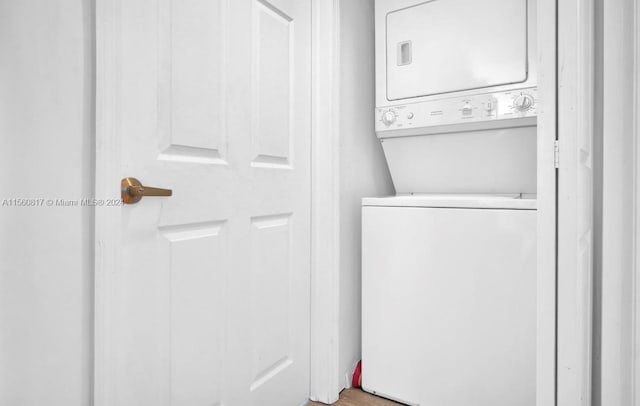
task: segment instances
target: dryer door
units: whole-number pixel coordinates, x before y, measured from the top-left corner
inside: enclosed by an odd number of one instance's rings
[[[386,17],[387,83],[388,100],[395,100],[524,82],[527,78],[527,0],[433,0],[387,13]]]

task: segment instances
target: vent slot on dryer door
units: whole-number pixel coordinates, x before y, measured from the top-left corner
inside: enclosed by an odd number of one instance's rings
[[[388,13],[386,18],[387,76],[387,99],[395,100],[461,91],[524,82],[527,78],[527,0],[433,0]]]

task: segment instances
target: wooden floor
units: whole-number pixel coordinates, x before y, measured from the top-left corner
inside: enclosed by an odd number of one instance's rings
[[[347,389],[341,392],[339,401],[333,405],[335,406],[399,406],[401,404],[369,394],[358,389]],[[311,402],[307,405],[324,405],[321,403]]]

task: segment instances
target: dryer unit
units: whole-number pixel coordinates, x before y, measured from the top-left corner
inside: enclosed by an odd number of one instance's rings
[[[427,1],[405,0],[376,0],[376,133],[382,143],[397,193],[536,193],[536,114],[537,108],[536,67],[535,0],[437,0]]]
[[[536,117],[538,105],[536,85],[536,0],[376,0],[376,134],[381,142],[398,196],[363,199],[362,338],[362,385],[365,390],[412,405],[429,406],[535,406],[536,296],[536,185],[537,157]]]

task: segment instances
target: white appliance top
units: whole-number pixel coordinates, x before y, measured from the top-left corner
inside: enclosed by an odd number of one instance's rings
[[[373,197],[363,198],[361,205],[371,207],[405,207],[428,208],[462,208],[495,209],[537,210],[537,200],[535,195],[507,194],[508,195],[450,194],[415,194],[413,195],[403,195],[387,197]]]

